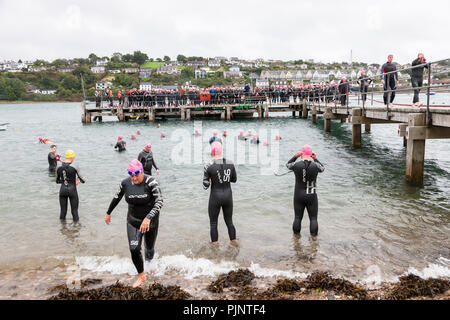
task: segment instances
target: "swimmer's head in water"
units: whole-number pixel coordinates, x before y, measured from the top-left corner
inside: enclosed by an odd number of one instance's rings
[[[72,150],[67,150],[65,153],[65,158],[68,159],[74,159],[75,157],[75,152]]]
[[[139,128],[137,131],[137,134],[141,134],[141,130]]]
[[[217,130],[213,130],[213,136],[217,136],[218,132]]]
[[[197,129],[195,129],[194,132],[197,133],[200,131]]]
[[[118,141],[124,140],[123,139],[123,137],[122,136],[118,136]]]
[[[243,135],[244,133],[244,131],[242,130],[240,130],[240,135]]]
[[[161,133],[161,138],[164,138],[165,137],[165,133]]]
[[[131,139],[135,139],[136,137],[135,133],[134,135],[133,133],[131,136]]]
[[[147,144],[146,142],[146,146],[145,144],[144,148],[149,150],[150,148],[151,150],[151,145],[149,141]]]
[[[311,156],[312,154],[312,150],[311,146],[307,145],[304,145],[301,150],[302,155],[305,156]]]
[[[211,153],[213,156],[216,155],[221,155],[222,153],[222,144],[220,142],[216,141],[211,144]]]

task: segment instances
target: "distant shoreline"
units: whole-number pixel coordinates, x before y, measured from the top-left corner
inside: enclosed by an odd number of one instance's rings
[[[62,100],[58,100],[56,101],[0,101],[0,105],[3,104],[27,104],[44,103],[63,103],[76,102],[80,102],[81,104],[81,100],[79,101]]]

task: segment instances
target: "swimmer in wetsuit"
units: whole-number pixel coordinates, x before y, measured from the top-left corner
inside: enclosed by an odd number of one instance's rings
[[[223,212],[225,222],[227,226],[230,240],[234,242],[236,241],[236,231],[232,221],[233,207],[233,200],[231,187],[230,183],[235,183],[237,179],[236,171],[233,163],[229,160],[224,159],[222,156],[222,144],[216,141],[212,143],[211,148],[213,159],[209,164],[205,165],[204,169],[203,186],[206,191],[211,185],[211,191],[209,201],[208,210],[210,221],[210,236],[213,244],[218,244],[218,232],[217,225],[221,207]]]
[[[299,234],[301,229],[301,223],[305,208],[307,209],[310,221],[310,230],[313,240],[317,240],[318,228],[318,224],[317,220],[318,212],[318,200],[316,192],[316,181],[318,173],[324,171],[324,166],[319,162],[315,153],[313,153],[311,147],[306,145],[291,159],[290,159],[286,165],[288,169],[293,171],[295,174],[296,180],[294,196],[294,203],[295,219],[293,225],[293,230],[294,234]],[[301,161],[296,162],[297,158],[301,158]],[[310,161],[312,157],[314,161]]]
[[[57,168],[57,161],[60,161],[60,155],[56,154],[56,145],[51,145],[49,154],[48,154],[49,172],[51,173],[55,173]]]
[[[213,130],[213,137],[210,138],[209,143],[210,145],[214,142],[216,141],[221,143],[222,142],[221,138],[219,138],[217,137],[218,133],[217,130]]]
[[[118,151],[121,152],[126,151],[126,143],[127,142],[123,141],[123,137],[119,135],[118,140],[114,148],[117,149],[118,147]]]
[[[163,204],[163,200],[158,182],[152,177],[144,174],[142,164],[136,159],[131,161],[128,167],[128,173],[130,176],[122,181],[114,198],[111,202],[104,219],[108,226],[111,222],[111,213],[125,194],[125,199],[128,204],[127,225],[127,231],[129,246],[133,263],[138,273],[138,278],[133,285],[133,287],[139,287],[146,279],[144,271],[144,263],[141,252],[142,239],[144,238],[145,244],[145,258],[147,261],[153,259],[154,253],[154,247],[158,233],[159,219],[160,212]]]
[[[242,130],[240,130],[240,133],[238,137],[238,140],[241,140],[246,141],[247,139],[244,135],[244,131]]]
[[[138,158],[138,159],[143,165],[145,175],[146,174],[151,176],[152,174],[152,168],[153,166],[156,170],[157,175],[159,175],[159,170],[155,162],[152,151],[151,150],[151,145],[152,144],[148,143],[144,146],[144,150],[139,153]]]
[[[75,158],[75,153],[71,150],[67,150],[65,154],[66,160],[62,162],[62,166],[57,169],[57,174],[56,183],[61,185],[59,195],[60,209],[60,220],[65,220],[67,212],[67,207],[68,199],[70,199],[71,212],[73,217],[74,222],[79,220],[78,211],[79,200],[77,190],[77,176],[81,183],[85,183],[85,179],[80,175],[80,171],[78,167],[72,165]]]

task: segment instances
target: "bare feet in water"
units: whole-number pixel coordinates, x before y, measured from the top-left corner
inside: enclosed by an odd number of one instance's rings
[[[142,283],[146,281],[146,277],[144,272],[143,272],[138,275],[138,279],[134,282],[133,287],[134,288],[140,287],[142,284]]]
[[[312,239],[313,241],[317,241],[318,237],[316,236],[312,236]]]

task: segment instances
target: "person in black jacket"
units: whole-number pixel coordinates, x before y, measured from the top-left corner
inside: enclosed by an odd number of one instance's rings
[[[398,74],[396,66],[393,62],[393,55],[389,55],[388,60],[381,68],[381,76],[382,82],[384,86],[384,91],[391,91],[389,92],[385,92],[383,98],[385,106],[388,104],[388,98],[390,93],[390,103],[393,103],[395,96],[395,91],[399,82],[398,79]]]
[[[418,58],[413,61],[412,64],[413,67],[417,66],[418,67],[412,69],[411,78],[412,85],[415,89],[414,88],[414,93],[413,104],[415,105],[419,105],[419,96],[420,90],[423,84],[423,76],[424,68],[429,68],[428,64],[426,64],[426,60],[423,53],[419,53]]]
[[[347,79],[344,76],[339,84],[338,90],[340,95],[341,106],[346,106],[347,96],[349,92],[349,87]]]

